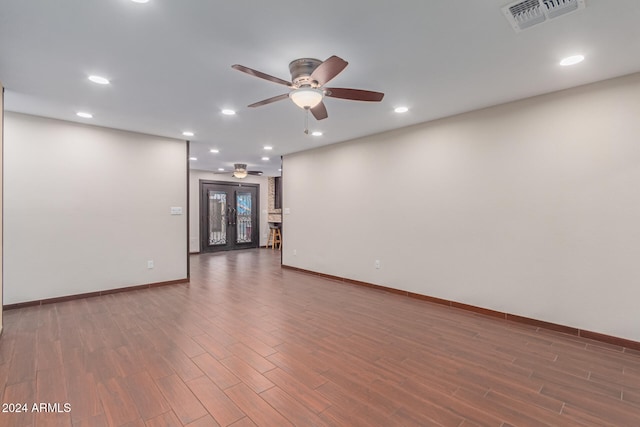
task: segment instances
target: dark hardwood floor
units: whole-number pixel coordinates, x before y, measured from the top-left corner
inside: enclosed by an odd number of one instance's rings
[[[369,288],[360,287],[280,268],[278,251],[259,249],[191,256],[191,284],[169,286],[5,311],[5,331],[0,341],[0,401],[6,406],[27,403],[27,413],[0,413],[0,426],[192,426],[463,426],[640,426],[640,352],[467,312]],[[33,403],[58,403],[60,412],[33,412]],[[70,412],[65,412],[64,403],[70,404]]]

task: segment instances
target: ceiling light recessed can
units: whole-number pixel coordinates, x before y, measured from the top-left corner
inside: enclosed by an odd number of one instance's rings
[[[324,134],[320,131],[314,131],[310,134],[313,136],[321,136]]]
[[[398,107],[397,106],[394,110],[395,113],[404,113],[409,111],[408,107],[402,106]]]
[[[95,75],[91,75],[87,78],[91,81],[97,84],[106,85],[110,84],[110,82],[107,78],[100,76]]]
[[[85,112],[77,112],[76,115],[83,118],[93,118],[93,115],[91,113]]]
[[[264,150],[271,150],[274,148],[271,146],[264,146],[264,148],[263,146]]]
[[[197,159],[197,157],[189,157],[189,160],[194,161],[198,160]]]
[[[224,109],[220,112],[225,115],[234,115],[237,113],[233,110],[229,109]]]
[[[219,153],[219,150],[217,149],[210,149],[210,152],[215,154]]]
[[[222,172],[226,169],[223,168],[218,168],[218,171]]]
[[[184,136],[188,136],[191,137],[195,135],[194,132],[189,131],[186,131],[182,132],[183,137]]]
[[[147,3],[150,1],[148,0],[130,0],[136,3]]]
[[[262,157],[263,162],[264,161],[268,161],[269,159],[269,157]]]
[[[568,66],[577,64],[583,61],[586,58],[582,55],[574,55],[565,58],[560,61],[560,65],[563,66]]]

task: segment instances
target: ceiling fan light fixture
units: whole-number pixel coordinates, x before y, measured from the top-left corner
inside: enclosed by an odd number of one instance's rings
[[[240,179],[246,178],[248,175],[246,164],[234,164],[234,168],[233,177]]]
[[[297,89],[293,90],[289,95],[292,101],[298,106],[303,109],[309,109],[313,108],[319,104],[322,100],[324,95],[322,90],[309,87],[304,87]]]

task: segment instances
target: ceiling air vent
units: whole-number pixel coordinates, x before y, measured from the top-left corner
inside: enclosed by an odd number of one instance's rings
[[[565,14],[585,8],[585,0],[522,0],[503,7],[502,10],[508,20],[517,33],[523,30],[546,21],[556,18]]]

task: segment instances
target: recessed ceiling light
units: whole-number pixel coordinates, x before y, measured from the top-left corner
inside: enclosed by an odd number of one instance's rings
[[[224,109],[220,112],[225,115],[234,115],[237,113],[233,110],[229,109]]]
[[[226,169],[223,168],[218,168],[218,171],[222,172]]]
[[[130,0],[137,3],[148,3],[149,0]]]
[[[77,112],[76,115],[83,118],[93,118],[93,115],[91,113],[83,112]]]
[[[582,55],[574,55],[565,58],[560,61],[560,65],[563,66],[568,66],[577,64],[583,61],[586,58]]]
[[[394,112],[399,113],[404,113],[409,111],[408,107],[402,106],[398,107],[397,106],[394,110]]]
[[[88,77],[89,80],[95,83],[103,85],[108,85],[110,82],[107,78],[95,75],[92,75]]]
[[[269,157],[262,157],[263,162],[264,161],[268,161],[269,159]]]
[[[219,150],[217,149],[210,149],[210,152],[213,153],[219,153]]]
[[[197,159],[197,157],[190,157],[189,160],[196,161]]]
[[[185,131],[181,133],[183,134],[181,135],[186,136],[194,136],[194,133],[190,131]]]
[[[282,170],[283,169],[279,168],[278,171],[281,172]]]
[[[264,150],[271,150],[274,148],[271,146],[264,146]]]
[[[323,134],[323,133],[319,131],[315,131],[310,134],[313,136],[322,136]]]

